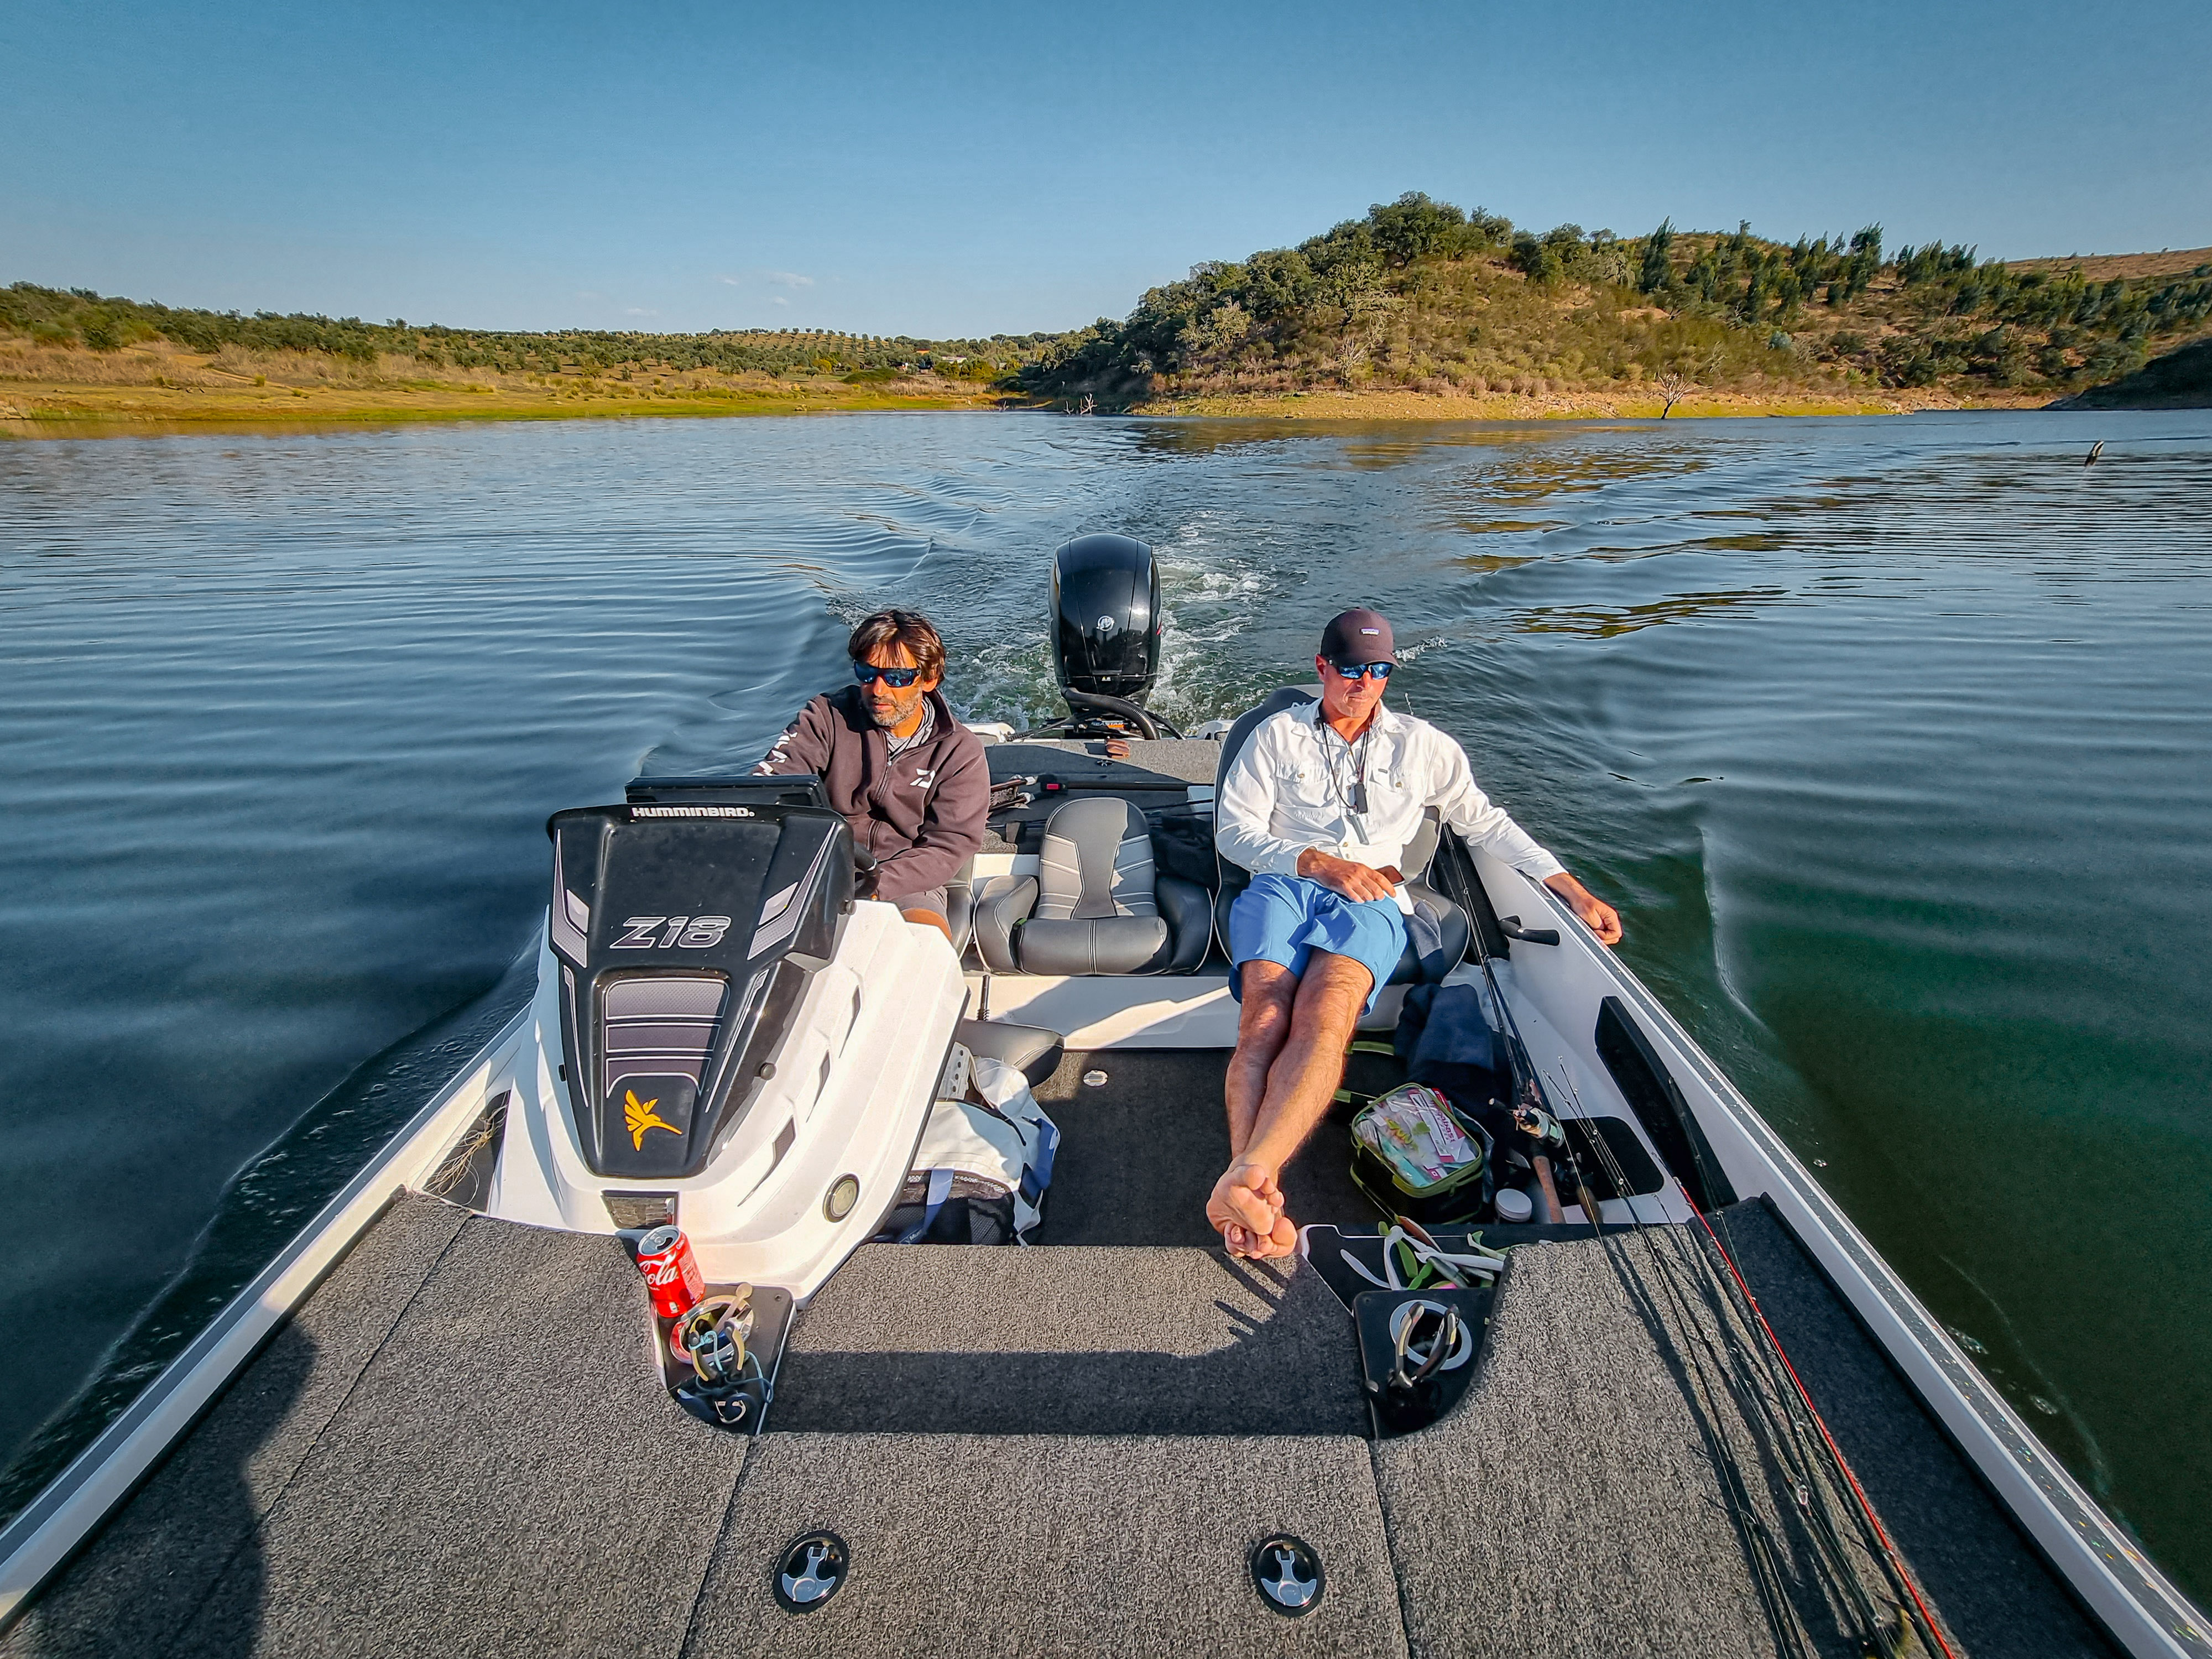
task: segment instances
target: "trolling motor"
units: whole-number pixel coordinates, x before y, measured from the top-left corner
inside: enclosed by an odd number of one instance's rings
[[[1163,627],[1158,568],[1152,547],[1131,537],[1101,532],[1069,540],[1054,554],[1052,583],[1055,675],[1072,715],[1065,728],[1068,737],[1180,737],[1173,726],[1141,706],[1157,680]]]

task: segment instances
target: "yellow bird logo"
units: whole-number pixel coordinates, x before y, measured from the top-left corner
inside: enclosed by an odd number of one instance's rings
[[[633,1136],[634,1149],[641,1150],[644,1135],[648,1129],[657,1128],[678,1134],[682,1132],[659,1116],[653,1109],[658,1104],[657,1098],[641,1103],[633,1091],[625,1091],[625,1125]]]

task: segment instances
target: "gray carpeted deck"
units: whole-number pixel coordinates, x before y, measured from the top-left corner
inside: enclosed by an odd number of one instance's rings
[[[1770,1557],[1774,1606],[1787,1603],[1818,1653],[1857,1655],[1845,1598],[1832,1597],[1813,1558],[1820,1546],[1792,1498],[1793,1469],[1807,1470],[1840,1516],[1848,1495],[1742,1408],[1729,1365],[1730,1339],[1751,1351],[1751,1333],[1701,1295],[1689,1231],[1671,1227],[1516,1249],[1497,1298],[1485,1369],[1456,1413],[1421,1433],[1375,1445],[1375,1466],[1413,1654],[1611,1659],[1698,1651],[1765,1656],[1788,1653],[1754,1577],[1754,1555]],[[1846,1457],[1876,1491],[1884,1522],[1962,1656],[2111,1654],[2000,1512],[1765,1206],[1752,1201],[1719,1218],[1763,1310],[1790,1311],[1777,1328]],[[1897,1599],[1846,1523],[1841,1554],[1877,1612],[1893,1610]],[[1722,1444],[1729,1449],[1748,1504],[1732,1504]],[[1767,1391],[1749,1365],[1734,1376]]]
[[[1228,1055],[1223,1051],[1125,1049],[1068,1054],[1036,1095],[1061,1129],[1062,1139],[1045,1208],[1041,1242],[1056,1245],[1208,1245],[1220,1243],[1205,1219],[1205,1204],[1230,1158],[1223,1090]],[[1334,1111],[1282,1175],[1286,1204],[1295,1220],[1371,1229],[1377,1212],[1348,1178],[1348,1110]],[[1104,1071],[1107,1081],[1096,1088],[1080,1083],[1084,1073]]]
[[[92,1659],[97,1655],[165,1652],[234,1557],[249,1548],[260,1525],[469,1216],[466,1211],[431,1200],[410,1198],[388,1211],[149,1480],[0,1642],[5,1659]]]
[[[1291,1264],[1236,1261],[1217,1249],[911,1247],[866,1247],[836,1276],[798,1321],[780,1378],[770,1430],[1020,1434],[1361,1435],[1367,1428],[1353,1334],[1342,1306],[1313,1272]]]
[[[1353,1439],[818,1436],[770,1434],[758,1442],[683,1650],[688,1659],[728,1654],[836,1655],[1404,1655],[1404,1638],[1364,1443]],[[770,1595],[769,1569],[789,1539],[820,1527],[839,1533],[853,1550],[849,1585],[816,1613],[783,1614]],[[1328,1589],[1311,1615],[1290,1620],[1264,1607],[1247,1576],[1247,1549],[1279,1529],[1306,1539],[1324,1561]]]
[[[522,1229],[413,1199],[391,1212],[167,1462],[0,1644],[4,1655],[456,1654],[705,1656],[726,1652],[1035,1654],[1070,1651],[1581,1656],[1778,1653],[1712,1449],[1735,1445],[1782,1585],[1827,1654],[1850,1650],[1805,1568],[1806,1532],[1776,1501],[1780,1464],[1711,1376],[1721,1328],[1680,1297],[1671,1238],[1535,1244],[1518,1250],[1500,1289],[1483,1367],[1457,1413],[1419,1435],[1374,1445],[1349,1432],[1350,1325],[1308,1269],[1257,1271],[1194,1249],[869,1250],[804,1316],[768,1436],[749,1442],[696,1425],[665,1396],[649,1354],[643,1285],[614,1240]],[[1765,1210],[1745,1205],[1729,1220],[1747,1270],[1966,1656],[2105,1652]],[[1261,1605],[1245,1571],[1249,1547],[1279,1528],[1318,1547],[1329,1589],[1311,1618],[1286,1621]],[[854,1547],[852,1581],[829,1605],[801,1617],[775,1608],[769,1573],[788,1539],[824,1526]],[[1149,1413],[1205,1433],[1124,1433]],[[930,1347],[953,1308],[965,1335]],[[1052,1414],[1066,1433],[1014,1431]]]

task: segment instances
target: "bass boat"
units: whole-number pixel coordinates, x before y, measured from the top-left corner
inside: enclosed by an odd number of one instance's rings
[[[1203,1208],[1228,1153],[1221,1085],[1237,1028],[1222,942],[1241,872],[1212,851],[1214,789],[1258,720],[1316,692],[1296,685],[1187,736],[1145,707],[1159,663],[1159,579],[1143,543],[1089,535],[1054,555],[1051,627],[1067,718],[1039,732],[982,726],[994,785],[988,842],[951,893],[957,946],[870,897],[848,827],[804,777],[640,778],[620,802],[556,813],[534,996],[0,1537],[0,1655],[1112,1653],[2212,1656],[2212,1626],[2071,1477],[1661,1003],[1550,891],[1443,830],[1409,852],[1407,896],[1425,923],[1352,1042],[1339,1109],[1284,1176],[1298,1255],[1264,1262],[1225,1255]],[[1395,1100],[1467,1161],[1450,1214],[1424,1220],[1383,1180],[1379,1112]],[[1442,1009],[1477,1010],[1498,1090],[1489,1129],[1411,1075]]]

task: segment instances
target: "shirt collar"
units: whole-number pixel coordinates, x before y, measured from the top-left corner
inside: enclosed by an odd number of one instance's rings
[[[1402,728],[1407,719],[1386,703],[1379,706],[1370,729],[1395,733]],[[1307,724],[1317,732],[1322,727],[1322,702],[1318,696],[1310,702],[1298,705],[1292,710],[1295,718]]]

